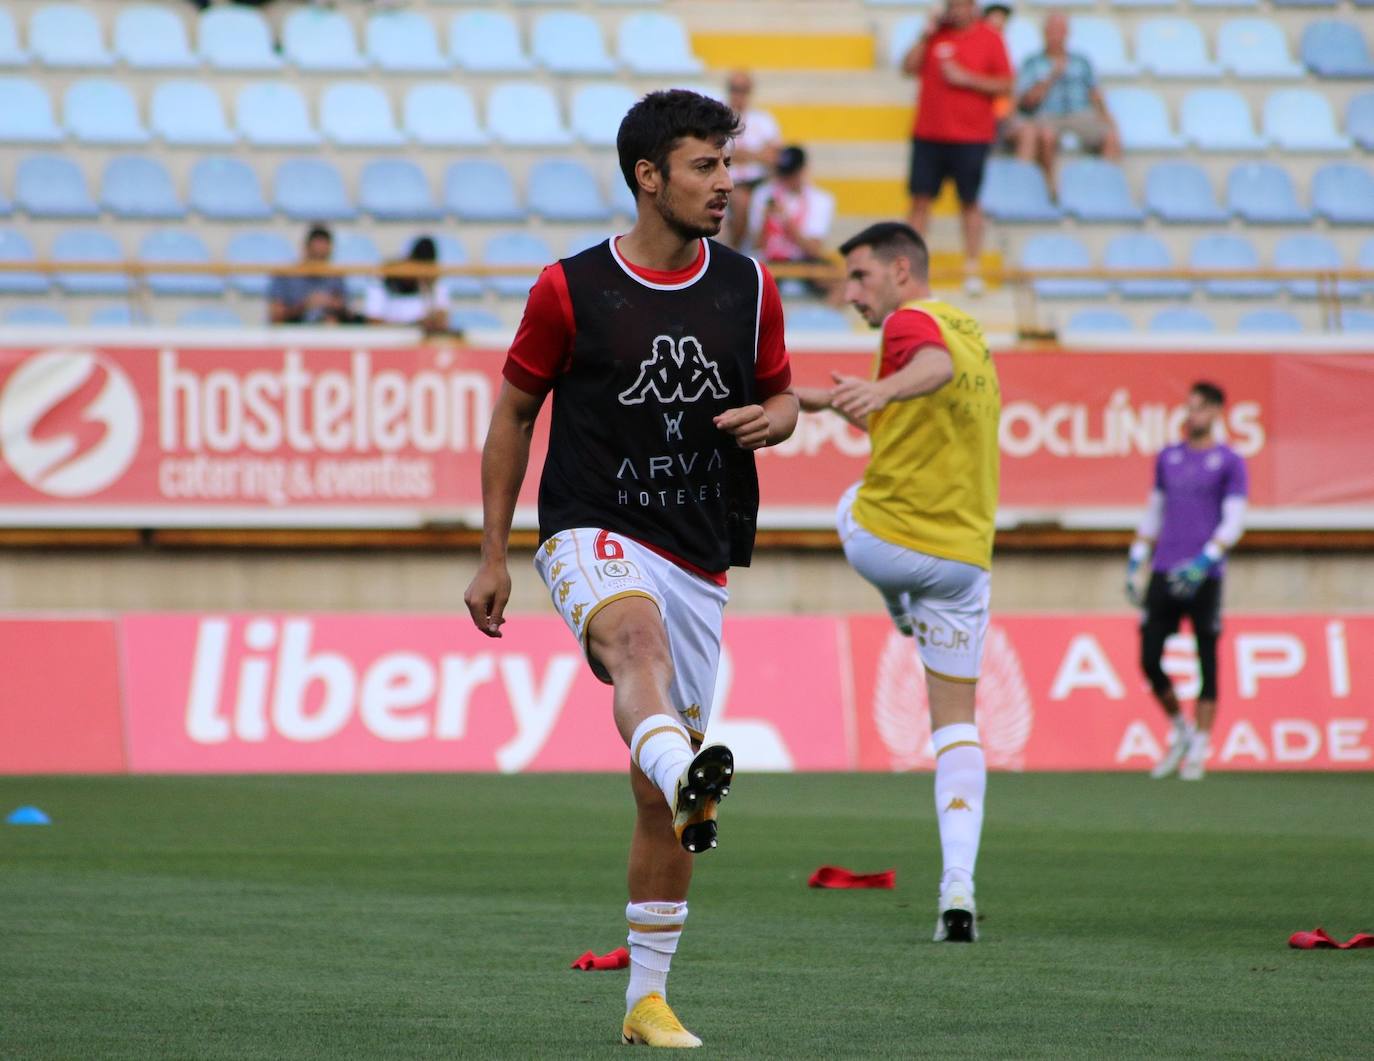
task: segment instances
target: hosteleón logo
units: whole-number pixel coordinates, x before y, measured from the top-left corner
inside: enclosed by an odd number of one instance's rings
[[[0,395],[0,451],[15,474],[29,486],[51,496],[67,498],[91,495],[111,486],[125,473],[136,454],[141,437],[142,420],[137,394],[123,370],[91,351],[57,350],[41,352],[23,361],[11,375]]]

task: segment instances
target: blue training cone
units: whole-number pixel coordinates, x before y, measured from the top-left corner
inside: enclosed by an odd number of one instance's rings
[[[10,813],[6,819],[6,823],[12,825],[51,825],[51,820],[47,814],[37,807],[33,806],[23,806]]]

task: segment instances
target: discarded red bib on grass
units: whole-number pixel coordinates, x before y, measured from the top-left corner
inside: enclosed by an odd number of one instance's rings
[[[579,957],[572,963],[571,968],[587,971],[616,970],[627,968],[630,963],[629,951],[623,946],[607,954],[598,956],[589,950]]]
[[[847,889],[895,889],[895,870],[864,874],[855,873],[843,867],[825,865],[817,869],[808,880],[808,886],[814,888]]]
[[[1345,942],[1340,942],[1331,937],[1323,928],[1319,927],[1313,931],[1299,931],[1290,936],[1289,946],[1296,949],[1345,949],[1374,948],[1374,933],[1358,933]]]

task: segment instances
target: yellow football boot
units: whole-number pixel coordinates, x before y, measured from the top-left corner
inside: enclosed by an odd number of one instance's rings
[[[728,793],[733,774],[733,755],[723,744],[712,744],[701,749],[684,771],[677,784],[674,806],[674,830],[684,848],[693,854],[717,847],[716,831],[717,805]]]
[[[702,1041],[684,1028],[680,1021],[661,995],[655,992],[642,997],[626,1016],[622,1028],[622,1042],[626,1045],[642,1045],[665,1048],[694,1048],[702,1046]]]

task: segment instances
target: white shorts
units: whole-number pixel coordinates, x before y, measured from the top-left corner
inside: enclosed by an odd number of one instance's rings
[[[856,483],[842,497],[837,510],[837,523],[846,558],[854,569],[879,590],[895,623],[903,633],[914,634],[922,664],[928,672],[950,681],[975,682],[979,675],[989,618],[990,573],[981,567],[916,551],[885,541],[859,525],[851,513],[858,487]]]
[[[700,742],[709,722],[719,664],[723,611],[728,595],[726,589],[686,570],[627,537],[593,528],[579,528],[557,533],[538,547],[534,567],[549,589],[555,607],[580,643],[596,678],[609,684],[611,679],[602,666],[588,654],[587,630],[594,616],[609,603],[630,596],[646,597],[655,603],[663,622],[673,665],[671,702],[694,739]]]

